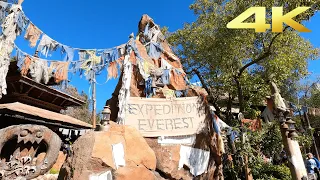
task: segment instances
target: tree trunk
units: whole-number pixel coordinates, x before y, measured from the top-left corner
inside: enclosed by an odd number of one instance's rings
[[[196,69],[191,70],[196,74],[200,81],[203,87],[207,92],[210,97],[212,97],[212,101],[211,99],[207,101],[212,104],[216,110],[216,114],[220,117],[221,117],[221,111],[219,107],[216,102],[213,101],[213,98],[211,90],[206,83],[204,79],[201,75],[199,71]]]
[[[246,180],[253,180],[253,175],[252,177],[251,168],[250,170],[249,165],[248,156],[246,156],[244,157],[245,167],[245,174]]]
[[[235,77],[235,79],[234,79],[236,83],[237,87],[238,94],[239,108],[239,112],[243,113],[244,112],[243,97],[243,93],[241,84],[239,80],[239,77]]]
[[[226,114],[226,122],[229,123],[231,122],[232,118],[232,111],[231,110],[232,106],[232,102],[233,98],[231,96],[229,92],[228,97],[227,109]]]
[[[302,116],[301,112],[299,109],[299,114],[302,125],[304,129],[307,129],[307,126],[303,117]]]

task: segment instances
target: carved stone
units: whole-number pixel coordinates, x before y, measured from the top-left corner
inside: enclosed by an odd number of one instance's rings
[[[0,130],[0,159],[1,157],[0,165],[0,180],[19,179],[32,179],[44,174],[49,171],[56,161],[58,157],[61,144],[61,140],[58,135],[48,128],[44,126],[38,125],[33,125],[30,124],[26,125],[18,125],[10,126],[6,128]],[[42,159],[37,159],[39,154],[44,152],[47,155]]]

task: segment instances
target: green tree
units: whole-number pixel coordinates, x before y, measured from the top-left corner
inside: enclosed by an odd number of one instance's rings
[[[320,77],[316,80],[317,81],[311,82],[308,81],[301,85],[300,86],[301,91],[300,92],[300,104],[301,104],[308,107],[315,108],[320,108]],[[311,127],[314,128],[320,128],[320,117],[318,116],[314,116],[308,115],[310,122]]]
[[[65,110],[62,111],[63,114],[68,115],[75,118],[88,123],[91,124],[92,114],[91,110],[90,109],[90,105],[91,101],[89,99],[88,95],[82,91],[80,94],[77,89],[74,87],[70,85],[69,85],[65,88],[59,89],[61,90],[68,94],[85,102],[82,106],[76,107],[69,107]],[[98,120],[99,122],[99,119]]]
[[[237,98],[239,102],[240,111],[245,112],[249,107],[262,101],[266,95],[270,94],[269,88],[266,81],[271,75],[273,79],[282,90],[291,91],[283,86],[287,82],[296,83],[299,79],[307,74],[307,60],[317,59],[319,50],[312,47],[311,43],[299,35],[300,34],[290,27],[286,26],[283,33],[274,33],[268,30],[264,33],[257,33],[252,29],[227,29],[226,24],[250,7],[257,6],[263,6],[267,8],[267,23],[271,23],[271,7],[276,6],[284,6],[284,14],[299,6],[312,6],[312,8],[295,19],[298,23],[308,19],[314,14],[315,10],[319,4],[319,0],[301,0],[297,1],[271,0],[260,1],[250,0],[231,0],[227,1],[217,0],[197,0],[190,7],[194,12],[197,17],[196,21],[190,24],[185,24],[184,28],[173,33],[169,36],[169,41],[175,48],[176,53],[180,56],[186,72],[191,76],[197,75],[204,87],[208,92],[215,107],[219,112],[219,107],[217,103],[219,96],[223,93],[228,93],[230,101]],[[248,19],[248,22],[254,22],[254,17]]]
[[[290,100],[295,100],[298,94],[296,85],[299,80],[308,74],[307,68],[308,60],[314,60],[318,58],[319,53],[319,49],[313,47],[309,41],[301,37],[297,31],[288,26],[285,26],[282,33],[273,33],[270,29],[263,33],[257,33],[252,29],[228,29],[227,24],[232,20],[250,7],[259,6],[267,7],[267,12],[266,19],[268,24],[271,24],[271,10],[273,6],[284,7],[284,14],[300,6],[311,6],[312,8],[294,19],[300,23],[311,18],[320,4],[320,0],[301,0],[295,1],[273,0],[258,1],[254,0],[197,0],[190,6],[197,18],[195,22],[185,24],[184,28],[172,33],[165,32],[169,29],[163,29],[165,34],[169,35],[168,40],[173,46],[176,53],[180,56],[186,72],[191,76],[197,76],[209,95],[208,99],[215,107],[219,114],[219,100],[226,95],[228,96],[228,107],[227,117],[230,121],[231,102],[237,100],[239,103],[240,112],[251,114],[256,114],[250,107],[263,101],[266,95],[271,94],[268,82],[270,78],[276,83],[284,97]],[[278,154],[281,147],[281,137],[278,125],[267,127],[265,125],[261,132],[249,132],[246,143],[242,143],[237,144],[239,157],[249,157],[249,165],[255,179],[290,179],[290,173],[288,168],[284,166],[275,166],[271,164],[267,164],[262,161],[261,154],[269,155]],[[241,171],[243,163],[235,163],[237,167],[235,173]],[[246,22],[254,22],[254,15],[246,20]]]
[[[302,84],[302,100],[305,106],[311,107],[320,108],[320,76],[317,80],[311,83],[310,82],[306,82],[303,86]]]
[[[320,89],[316,89],[311,92],[311,96],[307,103],[309,107],[311,107],[320,108]]]

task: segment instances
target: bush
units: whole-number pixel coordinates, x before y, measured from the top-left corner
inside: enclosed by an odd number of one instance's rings
[[[266,180],[275,179],[287,180],[291,179],[290,169],[284,165],[272,164],[264,161],[263,156],[272,157],[275,161],[278,154],[279,156],[283,149],[282,144],[282,139],[278,122],[274,122],[270,124],[264,124],[262,130],[253,132],[246,128],[244,131],[246,135],[239,141],[236,142],[237,152],[233,162],[235,163],[231,166],[224,162],[224,174],[227,179],[233,180],[239,178],[243,178],[244,176],[243,167],[244,169],[244,161],[242,157],[248,157],[248,164],[254,179]]]
[[[255,168],[254,171],[252,171],[254,179],[266,180],[275,179],[286,180],[290,180],[291,178],[290,170],[287,166],[283,165],[276,165],[268,164],[264,164],[258,168]]]

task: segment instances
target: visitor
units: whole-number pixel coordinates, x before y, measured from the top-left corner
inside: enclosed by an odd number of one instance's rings
[[[65,142],[62,142],[63,144],[62,148],[63,146],[63,153],[67,155],[68,158],[71,154],[71,144],[72,144],[69,138],[67,138],[66,137]]]
[[[319,172],[320,166],[320,161],[315,157],[312,158],[316,161],[317,166],[318,167],[314,169],[315,173],[316,174],[318,179],[320,179],[320,170]],[[312,154],[311,153],[311,155],[312,155]]]
[[[280,152],[281,164],[283,164],[287,165],[288,163],[288,158],[285,150],[283,150]]]
[[[307,159],[305,165],[306,163],[306,167],[308,175],[308,179],[311,180],[316,180],[317,178],[315,173],[315,169],[317,172],[318,168],[317,163],[315,159],[314,158],[312,153],[308,153],[307,155]]]

